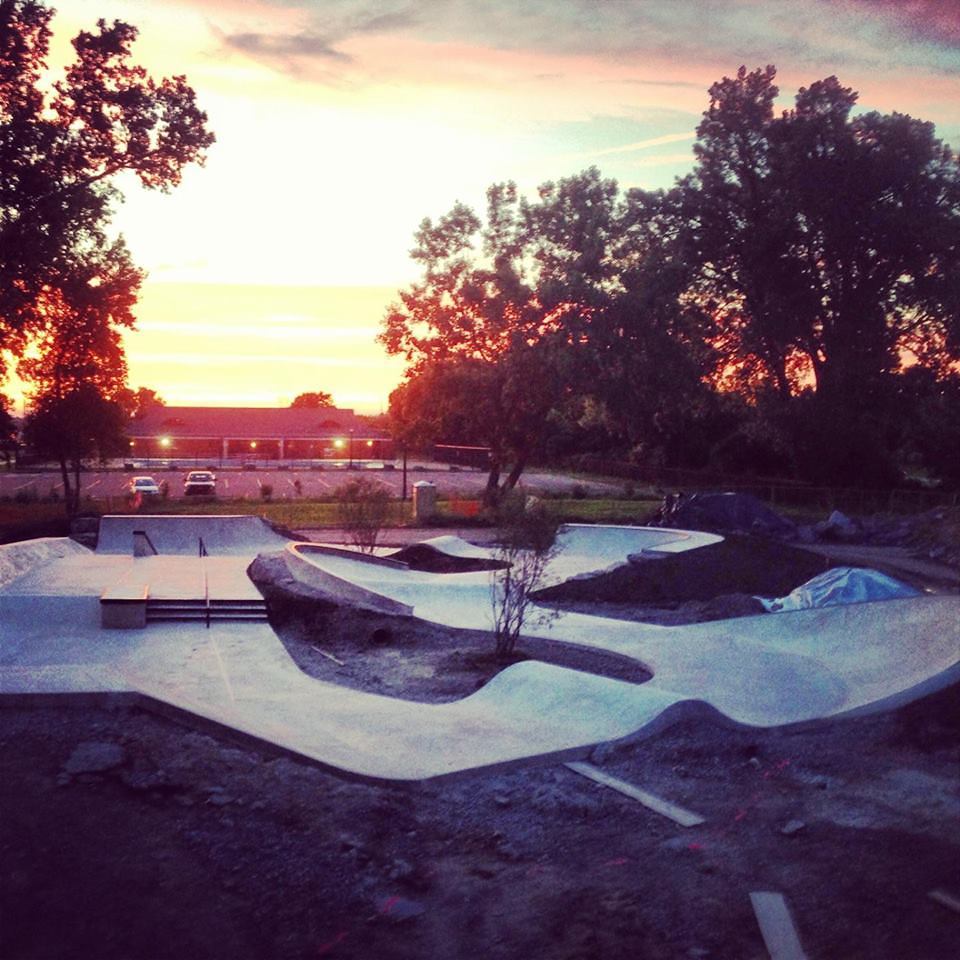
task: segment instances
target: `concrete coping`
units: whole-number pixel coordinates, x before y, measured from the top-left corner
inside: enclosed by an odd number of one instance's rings
[[[287,549],[299,555],[311,553],[346,557],[353,560],[370,564],[405,570],[409,569],[409,565],[403,562],[371,554],[364,554],[355,549],[308,542],[294,542],[287,545]]]
[[[100,599],[101,604],[145,603],[149,594],[149,585],[134,583],[122,583],[109,586],[102,593]]]
[[[349,557],[352,561],[403,570],[409,569],[406,564],[349,550],[306,543],[290,543],[282,552],[287,569],[294,579],[322,595],[341,602],[346,602],[367,610],[410,617],[414,612],[411,606],[360,586],[322,569],[307,558],[310,553]]]

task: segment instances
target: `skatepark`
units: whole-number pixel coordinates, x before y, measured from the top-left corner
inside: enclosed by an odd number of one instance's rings
[[[891,709],[947,686],[959,677],[960,597],[928,595],[669,628],[568,612],[528,629],[543,640],[595,648],[636,660],[653,673],[650,682],[638,685],[535,661],[509,665],[476,693],[450,704],[422,704],[350,689],[310,678],[296,666],[266,618],[265,605],[245,571],[258,554],[281,552],[291,577],[342,601],[463,629],[489,628],[491,571],[431,575],[403,565],[289,541],[254,517],[103,517],[95,553],[69,541],[39,541],[3,546],[5,582],[0,589],[0,694],[10,704],[38,698],[134,704],[299,757],[346,776],[371,781],[413,781],[537,759],[577,759],[597,744],[643,739],[683,719],[707,717],[719,725],[777,728],[824,724],[840,717]],[[644,562],[718,541],[716,535],[658,529],[572,526],[565,527],[548,578],[556,583],[639,558]],[[145,626],[105,629],[104,607],[144,604]],[[431,548],[457,556],[490,557],[490,550],[443,536]]]

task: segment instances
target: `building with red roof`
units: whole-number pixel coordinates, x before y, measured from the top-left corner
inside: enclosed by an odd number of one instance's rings
[[[335,408],[270,408],[182,407],[154,404],[129,422],[130,459],[188,459],[222,463],[226,460],[265,461],[340,459],[359,460],[381,460],[394,458],[393,441],[384,433],[369,426],[351,410]]]

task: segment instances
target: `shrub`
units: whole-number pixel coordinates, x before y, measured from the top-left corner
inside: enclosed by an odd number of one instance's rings
[[[543,578],[548,564],[557,553],[556,540],[558,523],[546,510],[544,504],[532,498],[529,504],[521,494],[514,494],[501,502],[496,517],[500,535],[500,544],[495,553],[496,559],[506,566],[491,579],[491,602],[493,611],[495,650],[500,659],[507,659],[513,652],[524,625],[531,622],[546,622],[557,614],[538,609],[531,618],[532,594],[543,585]]]
[[[260,495],[262,500],[266,502],[271,501],[273,493],[273,485],[269,483],[262,483],[260,486]]]
[[[372,554],[388,518],[391,497],[389,491],[383,484],[365,477],[358,477],[340,486],[334,491],[338,521],[349,535],[351,541],[361,552]]]

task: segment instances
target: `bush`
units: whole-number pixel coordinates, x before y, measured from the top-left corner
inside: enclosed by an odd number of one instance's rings
[[[495,553],[496,559],[506,565],[491,580],[491,600],[494,623],[495,652],[504,661],[512,654],[524,625],[531,622],[532,594],[542,586],[543,577],[550,560],[557,554],[556,537],[559,524],[547,511],[543,503],[533,498],[529,504],[521,494],[515,493],[501,502],[496,515],[500,536],[500,544]],[[532,622],[543,622],[552,619],[557,614],[537,609]]]
[[[348,532],[351,541],[361,552],[372,554],[388,518],[391,498],[389,491],[383,484],[365,477],[350,480],[337,488],[333,493],[337,503],[336,511],[339,524]]]
[[[273,494],[273,485],[269,483],[262,483],[260,486],[260,495],[262,500],[266,502],[270,502]]]

